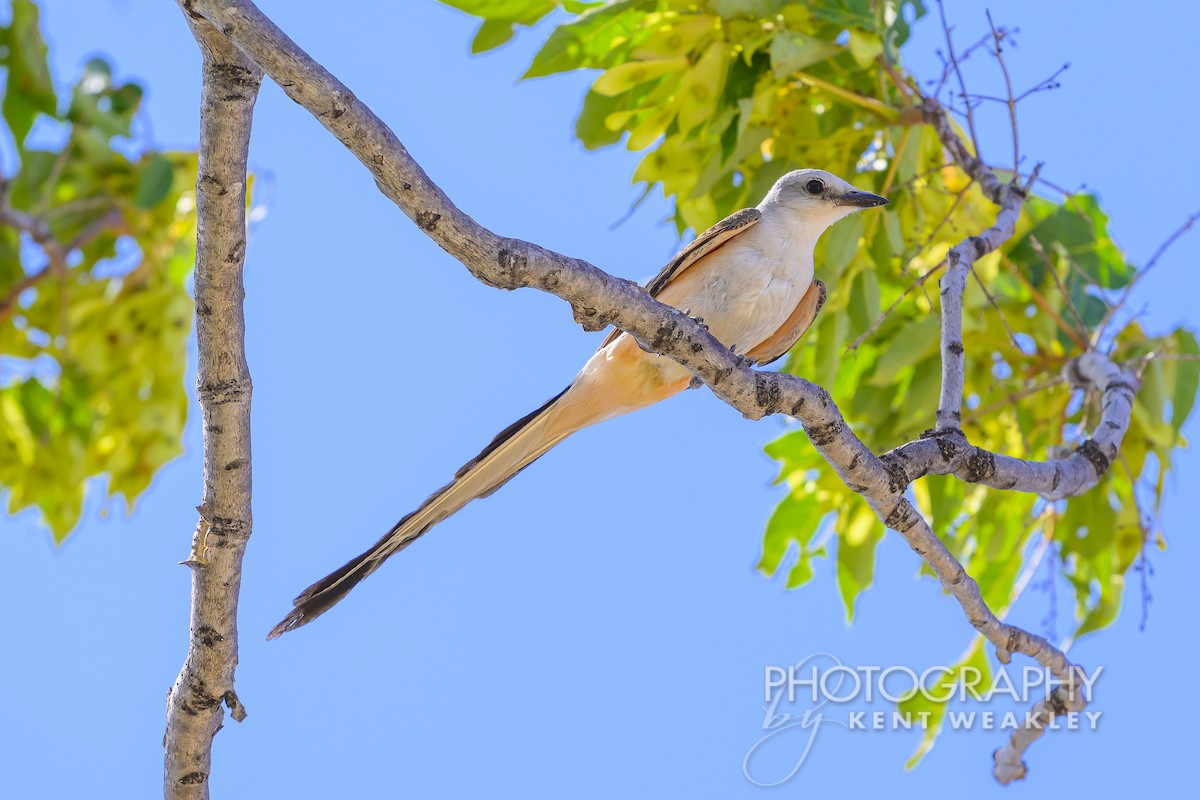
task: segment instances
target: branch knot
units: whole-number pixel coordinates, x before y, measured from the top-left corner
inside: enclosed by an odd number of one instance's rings
[[[996,473],[995,456],[990,452],[981,448],[973,448],[967,459],[965,480],[972,483],[980,483],[990,478]]]
[[[1094,440],[1089,438],[1078,447],[1076,451],[1090,462],[1096,473],[1098,479],[1106,473],[1110,465],[1110,460],[1102,451],[1100,447]]]

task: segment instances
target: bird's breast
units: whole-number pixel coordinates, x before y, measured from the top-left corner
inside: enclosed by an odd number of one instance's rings
[[[771,336],[784,324],[811,284],[813,277],[811,254],[806,259],[803,252],[790,252],[769,246],[775,243],[747,235],[738,237],[715,254],[711,264],[697,264],[693,269],[705,267],[696,277],[688,297],[682,299],[676,305],[704,318],[710,330],[719,340],[744,352]]]
[[[786,229],[770,225],[764,220],[689,267],[662,289],[658,299],[705,321],[711,333],[720,341],[744,354],[777,333],[793,312],[813,281],[812,241],[797,241]],[[686,369],[669,359],[638,351],[639,377],[625,379],[639,384],[645,391],[689,377]],[[625,335],[599,351],[580,374],[591,378],[611,372],[627,344]]]

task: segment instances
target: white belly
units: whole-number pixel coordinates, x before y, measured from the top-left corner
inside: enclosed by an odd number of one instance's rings
[[[790,248],[769,236],[754,236],[762,226],[757,226],[718,250],[719,262],[698,281],[680,280],[680,285],[688,284],[686,295],[666,290],[663,299],[703,320],[715,338],[743,354],[771,337],[783,326],[811,285],[813,278],[811,247]],[[687,375],[687,370],[672,360],[654,355],[651,360],[660,380],[668,383]]]
[[[706,321],[711,333],[723,343],[736,348],[736,352],[746,352],[776,333],[792,313],[811,284],[813,277],[811,262],[781,258],[762,252],[754,239],[747,235],[735,240],[721,250],[722,269],[712,271],[687,299],[678,303]]]

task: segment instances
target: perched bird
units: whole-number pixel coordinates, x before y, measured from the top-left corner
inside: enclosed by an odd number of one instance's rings
[[[826,228],[854,211],[887,204],[886,198],[866,192],[823,170],[801,169],[782,175],[757,207],[736,212],[697,237],[646,286],[652,297],[703,319],[714,336],[754,363],[768,363],[784,355],[811,324],[825,300],[824,284],[814,280],[814,246]],[[563,392],[501,432],[482,452],[459,470],[452,481],[403,518],[371,548],[305,590],[294,600],[294,609],[268,634],[269,639],[310,622],[336,604],[357,584],[439,522],[458,511],[473,499],[489,496],[536,459],[578,430],[663,400],[688,387],[692,374],[671,359],[644,352],[631,335],[615,329]]]

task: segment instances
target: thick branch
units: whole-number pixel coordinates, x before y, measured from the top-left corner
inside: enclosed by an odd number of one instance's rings
[[[197,194],[197,237],[195,292],[198,357],[198,391],[204,427],[204,491],[189,565],[192,575],[189,647],[186,660],[169,694],[165,738],[164,793],[167,798],[207,798],[213,738],[222,725],[224,703],[238,722],[247,715],[233,688],[238,649],[237,612],[243,554],[251,531],[250,376],[245,356],[242,272],[246,245],[245,228],[246,166],[253,109],[262,78],[261,71],[205,20],[188,18],[204,58]]]
[[[632,334],[644,349],[673,359],[691,371],[719,397],[751,419],[784,412],[800,419],[811,441],[850,489],[863,496],[885,524],[899,532],[930,566],[961,605],[970,622],[995,646],[1002,661],[1017,651],[1037,660],[1072,687],[1078,670],[1048,641],[1000,621],[983,602],[978,586],[903,495],[915,476],[936,470],[931,449],[962,435],[959,429],[964,377],[961,326],[961,298],[970,264],[1011,236],[1025,191],[1004,184],[973,155],[954,132],[940,107],[928,102],[921,112],[936,127],[952,157],[1000,207],[994,226],[959,245],[944,286],[943,331],[944,384],[935,439],[912,443],[880,459],[854,435],[825,389],[795,376],[755,371],[686,314],[653,300],[641,287],[607,274],[587,263],[523,241],[497,236],[458,209],[412,158],[393,132],[342,84],[287,37],[248,0],[178,0],[193,13],[208,19],[340,140],[372,172],[381,191],[434,240],[484,283],[506,289],[533,287],[568,301],[578,322],[591,331],[614,325]],[[986,454],[1016,481],[1011,487],[1040,492],[1049,475],[1061,473],[1057,490],[1064,494],[1085,489],[1086,474],[1067,486],[1065,473],[1077,470],[1071,459],[1045,466]],[[1078,364],[1079,378],[1126,404],[1127,398],[1105,360]],[[1105,420],[1115,425],[1094,440],[1099,448],[1117,447],[1128,425],[1128,410],[1117,409]],[[997,777],[1012,779],[1012,757],[1019,765],[1022,749],[1010,742],[1003,774],[998,760]],[[962,461],[948,458],[955,474],[969,467],[970,454]],[[983,454],[961,438],[964,452]],[[1081,457],[1101,470],[1081,447]]]

